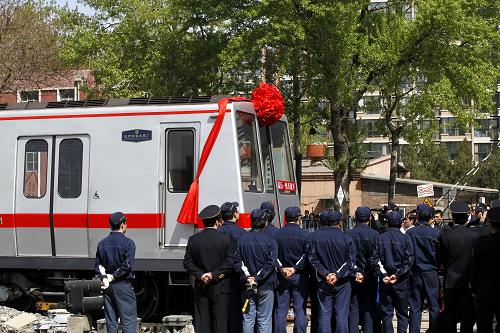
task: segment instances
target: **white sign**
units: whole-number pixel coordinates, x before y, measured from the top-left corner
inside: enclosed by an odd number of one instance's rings
[[[417,194],[419,198],[424,197],[430,197],[434,196],[434,193],[433,184],[428,184],[424,185],[418,185],[417,188]]]
[[[339,189],[337,194],[337,198],[339,202],[339,203],[341,206],[345,198],[345,195],[343,190],[341,186],[339,186]]]

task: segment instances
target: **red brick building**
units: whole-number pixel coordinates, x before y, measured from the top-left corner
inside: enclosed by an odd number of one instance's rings
[[[0,103],[38,102],[71,101],[85,100],[87,95],[82,88],[87,86],[91,88],[95,87],[95,78],[92,70],[68,70],[55,73],[43,79],[37,80],[30,80],[30,82],[18,82],[14,85],[18,87],[16,91],[12,91],[0,93]]]

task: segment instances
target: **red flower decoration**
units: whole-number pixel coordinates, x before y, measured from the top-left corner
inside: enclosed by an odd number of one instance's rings
[[[258,120],[261,125],[267,126],[271,126],[278,121],[284,113],[284,98],[276,87],[272,85],[261,82],[257,88],[253,91],[252,96],[252,101]]]

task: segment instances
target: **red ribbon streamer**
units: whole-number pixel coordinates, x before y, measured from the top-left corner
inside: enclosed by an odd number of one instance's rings
[[[199,162],[196,176],[190,187],[177,218],[177,222],[184,224],[194,224],[199,228],[203,228],[203,223],[198,217],[199,182],[199,178],[206,163],[217,138],[224,120],[224,117],[228,103],[232,101],[249,101],[243,97],[234,97],[232,98],[225,98],[218,101],[219,113],[203,147]]]

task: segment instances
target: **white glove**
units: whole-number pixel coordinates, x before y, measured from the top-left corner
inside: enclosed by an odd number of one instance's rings
[[[106,276],[104,279],[103,277],[101,289],[105,290],[106,289],[108,288],[110,283],[109,282],[108,278]]]
[[[111,274],[106,274],[107,279],[109,282],[110,284],[113,280],[114,282],[114,276]]]

